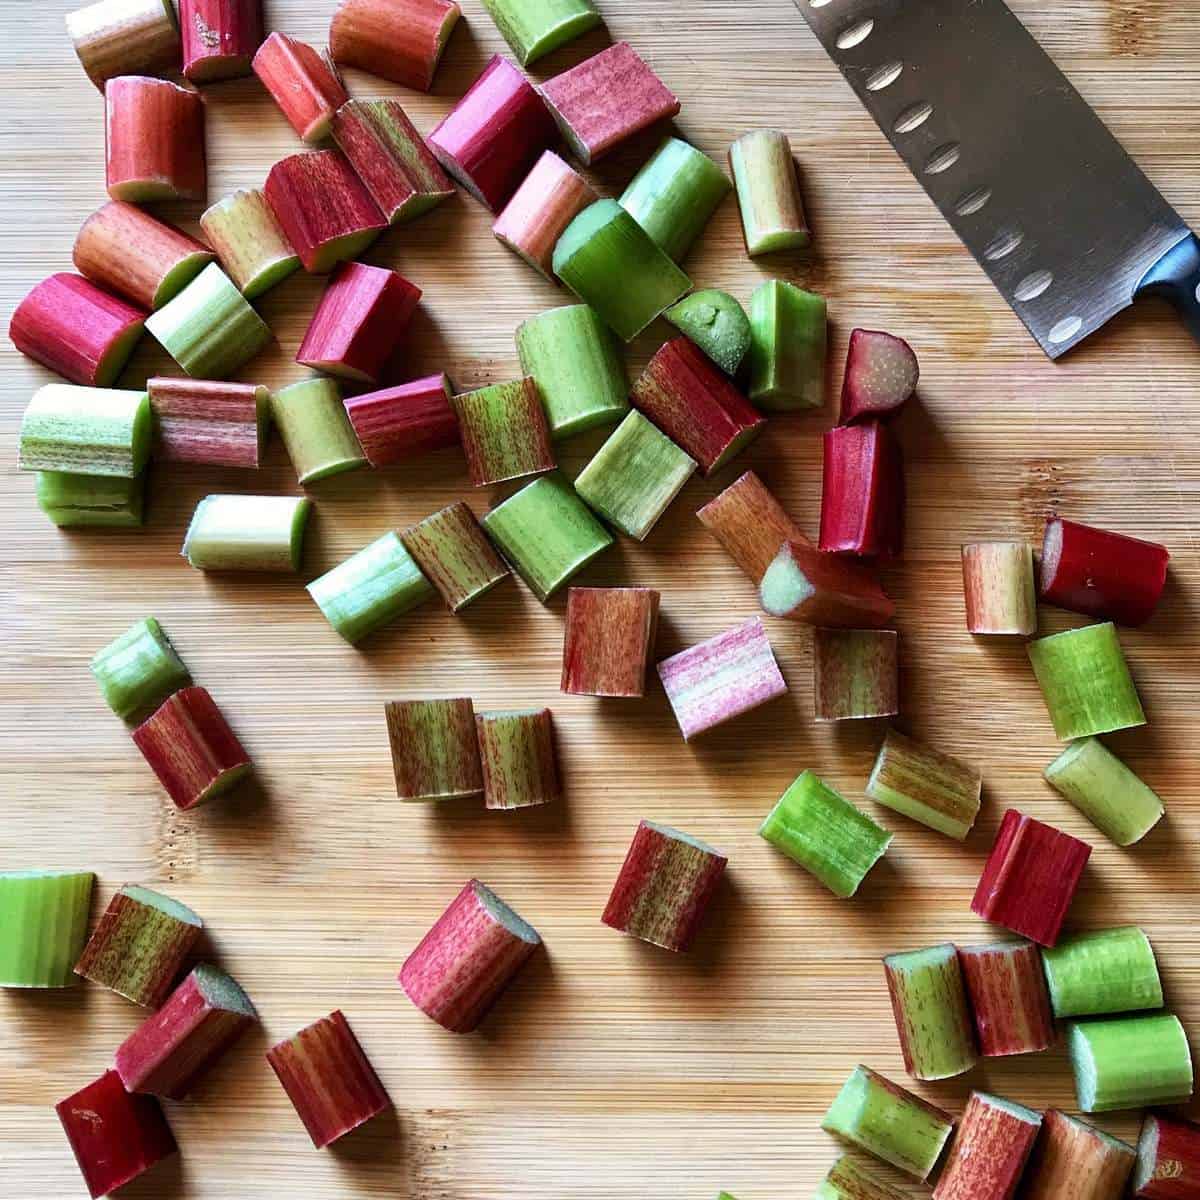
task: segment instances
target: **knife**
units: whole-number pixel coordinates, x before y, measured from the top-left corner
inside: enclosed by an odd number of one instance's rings
[[[1143,295],[1159,295],[1175,305],[1193,335],[1200,339],[1200,242],[1002,0],[793,0],[813,31],[919,182],[1046,353],[1056,359]]]

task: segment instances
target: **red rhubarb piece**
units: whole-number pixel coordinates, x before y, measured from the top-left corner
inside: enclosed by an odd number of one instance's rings
[[[884,425],[874,422],[862,425],[835,427],[825,432],[819,548],[823,551],[865,557],[893,558],[902,552],[905,502],[903,464],[898,444]]]
[[[538,933],[477,879],[469,881],[405,961],[398,978],[405,993],[426,1015],[451,1032],[462,1033],[473,1031],[541,941]]]
[[[538,94],[519,69],[502,55],[493,56],[471,88],[428,137],[429,146],[448,173],[494,213],[507,203],[544,151],[558,139],[554,122]]]
[[[585,164],[593,162],[650,125],[674,116],[680,111],[680,103],[629,44],[622,40],[542,85],[540,90],[573,151]]]
[[[1042,1124],[1041,1114],[1001,1098],[977,1091],[972,1093],[954,1136],[945,1166],[933,1193],[933,1200],[1012,1200]]]
[[[971,904],[972,911],[984,919],[1003,926],[1044,946],[1054,946],[1092,848],[1087,843],[1012,809],[1005,811],[1001,826]]]
[[[179,0],[179,13],[183,52],[183,74],[193,82],[202,83],[248,75],[251,71],[251,61],[263,40],[262,0]]]
[[[458,419],[453,406],[450,382],[443,372],[397,386],[345,399],[344,405],[354,431],[371,466],[376,468],[395,464],[434,451],[461,444]]]
[[[259,467],[269,394],[265,387],[248,384],[180,378],[153,377],[146,382],[156,427],[155,457],[164,461],[187,462],[251,469]]]
[[[140,203],[171,199],[204,200],[206,195],[205,104],[197,91],[160,79],[143,76],[118,76],[105,84],[106,178],[107,191],[112,199]]]
[[[856,328],[851,332],[842,390],[840,424],[848,425],[862,419],[885,419],[896,414],[915,391],[919,375],[919,367],[915,353],[906,341],[885,332]]]
[[[790,541],[806,544],[808,539],[771,492],[753,471],[747,471],[716,497],[697,511],[696,515],[744,573],[757,585],[784,543]]]
[[[821,627],[854,629],[880,627],[888,623],[895,611],[895,605],[883,591],[874,574],[865,567],[801,542],[788,541],[784,544],[763,575],[759,585],[760,601],[765,612]]]
[[[1159,1114],[1147,1114],[1137,1148],[1137,1160],[1132,1179],[1133,1196],[1140,1200],[1196,1200],[1200,1195],[1200,1126]]]
[[[329,282],[296,356],[297,362],[340,377],[367,383],[376,383],[386,363],[401,343],[422,294],[421,290],[396,272],[355,262],[347,262],[338,267]]]
[[[593,588],[571,587],[568,593],[561,684],[561,690],[568,694],[637,698],[644,696],[646,671],[653,652],[661,596],[657,590],[646,588]]]
[[[177,1150],[175,1140],[156,1097],[127,1092],[117,1072],[109,1069],[95,1081],[57,1104],[55,1108],[91,1196],[95,1198],[105,1196],[137,1177]]]
[[[1054,1044],[1055,1036],[1053,1017],[1039,949],[1032,942],[1020,941],[957,948],[981,1051],[985,1056],[992,1057],[1040,1052]]]
[[[443,50],[461,14],[460,6],[450,0],[343,0],[333,16],[330,28],[330,49],[335,61],[422,91],[429,91]]]
[[[1062,519],[1050,519],[1046,525],[1041,562],[1040,595],[1044,602],[1065,609],[1130,626],[1140,626],[1153,615],[1165,585],[1169,556],[1165,546]]]
[[[297,39],[276,31],[270,34],[255,53],[252,68],[297,134],[306,142],[318,142],[328,134],[337,109],[349,99],[342,80],[330,56]]]

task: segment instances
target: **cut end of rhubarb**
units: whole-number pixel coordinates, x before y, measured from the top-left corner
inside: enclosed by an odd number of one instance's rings
[[[842,391],[840,422],[845,425],[864,419],[883,419],[898,412],[915,391],[919,376],[919,367],[915,353],[907,342],[886,332],[856,329],[851,333]]]
[[[476,898],[491,918],[511,934],[530,946],[540,945],[542,939],[535,929],[485,885],[477,880],[472,880],[470,886]]]

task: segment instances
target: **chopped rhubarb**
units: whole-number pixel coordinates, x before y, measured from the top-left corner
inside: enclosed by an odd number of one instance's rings
[[[697,511],[696,515],[744,573],[757,585],[785,542],[807,543],[805,535],[753,471],[747,471],[712,500]]]
[[[895,558],[901,554],[903,546],[905,495],[903,463],[899,446],[885,426],[874,422],[865,425],[835,427],[825,432],[819,548],[823,551],[861,557]]]
[[[819,721],[835,721],[872,718],[895,715],[899,712],[898,635],[892,630],[853,630],[816,628],[813,634],[814,717]]]
[[[601,24],[602,18],[591,0],[483,0],[484,6],[512,51],[523,67],[528,67],[531,63]]]
[[[56,526],[71,528],[137,528],[143,524],[145,475],[129,478],[99,476],[47,471],[39,471],[36,480],[36,496],[39,507]]]
[[[639,698],[644,695],[646,670],[654,648],[660,600],[659,591],[650,588],[622,587],[618,588],[570,588],[568,593],[561,684],[562,692],[580,695]]]
[[[312,503],[306,497],[237,495],[207,495],[197,505],[187,531],[181,552],[193,568],[209,571],[297,572],[300,567],[304,534]]]
[[[859,628],[884,626],[891,618],[896,607],[883,591],[873,573],[864,567],[817,549],[806,542],[786,541],[762,576],[759,587],[761,607],[769,614],[828,628]]]
[[[147,381],[148,393],[156,425],[155,458],[165,461],[202,463],[216,466],[255,468],[259,466],[269,420],[269,392],[265,387],[248,384],[159,377]]]
[[[340,397],[337,383],[330,379],[315,377],[285,387],[271,394],[270,406],[273,419],[280,432],[301,485],[307,485],[324,478],[363,466],[366,461]]]
[[[1055,1040],[1054,1023],[1038,946],[1026,940],[957,948],[981,1051],[986,1058],[1040,1052],[1052,1046]]]
[[[967,628],[970,633],[980,635],[1031,635],[1037,632],[1037,608],[1032,549],[1025,542],[987,542],[962,545],[961,551]]]
[[[561,798],[562,790],[558,768],[551,711],[547,708],[537,709],[481,712],[476,714],[475,723],[482,769],[485,807],[489,809],[515,809],[545,804]]]
[[[919,367],[915,353],[906,341],[885,332],[856,328],[851,332],[841,395],[840,423],[847,426],[861,420],[886,419],[899,411],[915,391],[919,376]]]
[[[333,17],[330,28],[330,50],[335,61],[422,91],[429,91],[444,48],[461,15],[461,8],[452,0],[342,0]]]
[[[1158,795],[1096,737],[1084,737],[1071,742],[1057,759],[1043,770],[1043,778],[1118,846],[1130,846],[1141,840],[1165,815],[1164,805]]]
[[[554,470],[556,463],[550,440],[550,432],[536,384],[530,376],[525,378],[488,386],[453,398],[471,481],[476,488]]]
[[[458,419],[453,406],[450,384],[444,372],[412,381],[402,385],[345,399],[344,407],[352,427],[371,466],[376,468],[393,465],[433,451],[461,445]]]
[[[49,383],[36,392],[26,408],[20,427],[18,465],[22,469],[132,478],[140,474],[148,459],[151,441],[152,417],[147,393]]]
[[[1012,1200],[1042,1125],[1042,1115],[1013,1102],[973,1090],[952,1142],[946,1163],[933,1194],[933,1200]]]
[[[192,82],[203,83],[249,75],[253,57],[263,41],[262,0],[179,0],[183,53],[183,74]]]
[[[1136,1152],[1136,1166],[1132,1180],[1133,1195],[1139,1200],[1193,1200],[1200,1192],[1200,1126],[1158,1114],[1147,1114],[1143,1125]],[[1109,1200],[1106,1196],[1097,1200]]]
[[[5,931],[0,943],[0,988],[64,988],[76,983],[73,967],[84,947],[95,875],[89,871],[24,870],[0,873],[0,927]]]
[[[456,613],[512,574],[487,538],[469,506],[461,501],[457,501],[401,533],[401,539],[418,566],[442,596],[452,612]]]
[[[205,200],[207,182],[205,152],[205,104],[198,92],[161,79],[135,75],[114,77],[105,84],[106,183],[109,196],[115,200],[139,203],[170,199]]]
[[[1058,1018],[1112,1014],[1162,1008],[1164,995],[1154,950],[1147,935],[1137,926],[1125,926],[1074,935],[1043,951],[1042,960],[1054,1015]]]
[[[752,294],[749,310],[752,338],[746,359],[749,373],[748,397],[760,408],[769,411],[785,411],[822,408],[824,404],[827,343],[827,311],[825,299],[782,280],[767,280]]]
[[[1121,1200],[1125,1193],[1125,1187],[1135,1163],[1135,1153],[1132,1147],[1100,1130],[1052,1108],[1044,1114],[1042,1130],[1026,1170],[1020,1200]],[[1160,1200],[1171,1200],[1171,1193],[1166,1193]],[[1178,1200],[1184,1200],[1184,1193],[1178,1193]]]
[[[951,943],[925,949],[894,954],[882,959],[906,1071],[916,1079],[939,1080],[959,1075],[971,1069],[978,1059],[973,1025],[957,951]]]
[[[216,251],[222,266],[247,299],[258,296],[294,272],[300,265],[299,258],[280,226],[262,191],[251,189],[236,191],[207,209],[199,218],[201,229]]]
[[[750,347],[752,338],[750,321],[740,303],[729,293],[715,289],[706,289],[689,294],[661,315],[689,338],[729,376],[735,375]]]
[[[336,111],[349,99],[337,68],[327,52],[320,52],[306,43],[275,30],[268,36],[254,55],[252,68],[294,130],[305,142],[316,143],[328,136]]]
[[[782,131],[761,128],[742,135],[730,146],[729,159],[737,191],[745,243],[749,256],[808,248],[811,239],[804,212],[796,166],[788,138]]]
[[[1153,1105],[1186,1102],[1192,1096],[1194,1084],[1193,1065],[1187,1035],[1177,1016],[1163,1012],[1125,1017],[1114,1017],[1067,1023],[1067,1044],[1075,1080],[1078,1107],[1084,1112],[1106,1112]]]
[[[818,1188],[814,1200],[904,1200],[902,1193],[877,1178],[848,1157],[843,1156],[836,1162]],[[724,1193],[717,1200],[734,1200]]]
[[[66,14],[66,28],[80,62],[91,81],[102,90],[106,81],[116,76],[133,75],[178,67],[181,59],[180,34],[171,0],[100,0]]]
[[[867,795],[878,803],[948,836],[962,841],[973,827],[981,805],[982,775],[976,767],[889,729],[881,746],[865,790]]]
[[[392,701],[385,704],[385,716],[398,799],[408,802],[433,802],[482,795],[484,785],[473,704],[470,698]]]
[[[172,694],[190,683],[189,672],[156,619],[148,617],[137,622],[95,654],[90,662],[90,669],[106,702],[114,713],[126,722],[138,724],[152,713]]]

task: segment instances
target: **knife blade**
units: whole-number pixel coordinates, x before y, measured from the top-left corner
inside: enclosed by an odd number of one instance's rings
[[[793,0],[810,27],[910,170],[1046,353],[1056,359],[1144,294],[1161,294],[1177,306],[1194,334],[1200,339],[1200,242],[1002,0]]]

